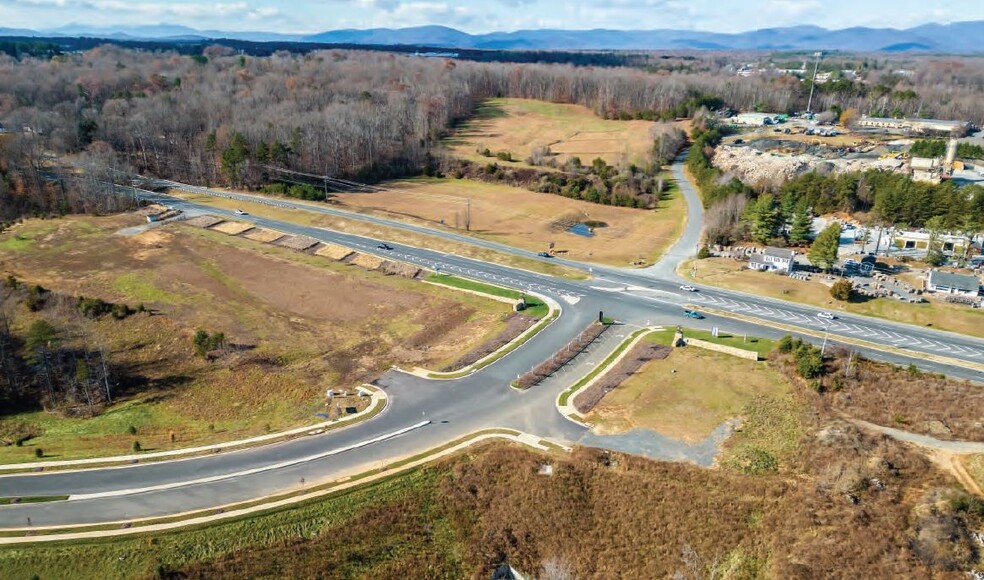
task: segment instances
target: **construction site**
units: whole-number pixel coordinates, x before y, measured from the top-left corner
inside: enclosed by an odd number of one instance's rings
[[[952,137],[947,143],[946,154],[934,157],[912,157],[909,151],[917,141],[911,137],[852,130],[840,127],[816,127],[793,118],[785,127],[764,126],[742,131],[725,139],[715,152],[713,163],[715,167],[752,185],[762,187],[781,184],[801,174],[813,171],[823,174],[861,172],[869,170],[885,171],[910,175],[914,180],[938,183],[948,178],[964,183],[984,181],[984,161],[958,159],[958,146],[961,141]]]

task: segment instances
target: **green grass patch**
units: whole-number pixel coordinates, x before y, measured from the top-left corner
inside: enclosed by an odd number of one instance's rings
[[[26,504],[29,503],[40,503],[67,500],[69,496],[65,495],[61,495],[59,496],[44,496],[22,497],[0,497],[0,505]]]
[[[426,276],[425,281],[446,286],[508,299],[517,300],[525,296],[528,308],[523,312],[528,315],[535,318],[543,318],[549,311],[549,307],[542,301],[537,298],[518,291],[473,280],[445,274],[434,274]]]
[[[752,474],[764,473],[780,469],[784,459],[788,458],[797,448],[804,432],[801,417],[804,408],[789,394],[780,396],[760,396],[748,402],[742,410],[742,426],[730,441],[721,459],[721,464],[729,468]]]
[[[606,359],[578,381],[562,393],[559,398],[559,404],[562,406],[566,405],[571,395],[596,377],[604,373],[608,368],[629,346],[640,334],[647,332],[651,332],[646,329],[641,329],[634,332],[615,349]]]
[[[138,273],[128,273],[117,277],[113,282],[113,289],[127,296],[130,300],[148,303],[158,303],[177,304],[186,302],[185,298],[177,294],[165,291],[149,280],[146,275]]]
[[[764,358],[773,350],[775,345],[774,340],[742,335],[735,335],[719,331],[718,336],[713,336],[711,332],[697,329],[684,328],[684,338],[691,338],[725,346],[751,351],[757,352],[760,358]]]

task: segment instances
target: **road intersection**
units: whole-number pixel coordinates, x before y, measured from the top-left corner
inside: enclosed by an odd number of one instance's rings
[[[816,318],[816,308],[721,289],[700,287],[698,292],[682,292],[675,268],[680,261],[692,257],[700,237],[702,218],[699,197],[683,176],[681,161],[673,167],[690,208],[685,233],[657,265],[639,271],[589,265],[567,260],[537,257],[535,253],[454,233],[330,208],[171,184],[193,192],[267,203],[300,211],[318,211],[442,237],[533,259],[551,260],[595,275],[589,280],[571,280],[391,242],[392,250],[378,251],[379,240],[258,216],[245,216],[178,198],[145,192],[139,194],[193,214],[205,212],[296,235],[301,235],[437,270],[546,295],[562,305],[562,315],[526,344],[486,367],[458,380],[432,380],[392,370],[375,381],[389,396],[386,409],[371,420],[334,431],[255,448],[165,462],[65,472],[0,475],[0,496],[68,495],[70,501],[0,506],[0,529],[21,529],[29,520],[35,527],[128,521],[132,519],[165,516],[266,497],[408,457],[487,428],[508,428],[567,444],[583,440],[588,430],[556,412],[556,396],[610,352],[590,352],[574,360],[570,380],[549,381],[522,393],[509,387],[510,381],[559,350],[602,311],[633,329],[654,324],[726,327],[731,332],[775,338],[788,332],[772,323],[803,328],[806,339],[816,341],[819,331],[833,344],[859,340],[897,347],[887,352],[855,343],[855,349],[869,357],[981,381],[980,363],[984,363],[984,340],[855,315],[830,321]],[[720,318],[712,314],[698,324],[683,317],[683,306],[693,304],[739,315],[740,319]]]

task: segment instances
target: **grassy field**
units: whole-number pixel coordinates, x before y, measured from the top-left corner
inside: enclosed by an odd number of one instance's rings
[[[643,164],[652,145],[650,129],[655,123],[648,121],[616,121],[602,119],[583,106],[559,104],[532,100],[503,98],[489,100],[480,105],[475,116],[460,126],[444,143],[453,155],[486,164],[490,160],[477,152],[487,147],[492,153],[509,152],[517,162],[496,161],[503,165],[528,166],[523,162],[535,147],[549,146],[560,164],[577,155],[586,165],[599,156],[612,165],[624,160],[631,163]]]
[[[726,258],[711,258],[682,264],[678,271],[696,282],[759,295],[815,305],[825,310],[880,317],[885,319],[980,337],[984,337],[984,310],[977,310],[964,306],[934,301],[923,304],[910,304],[896,300],[881,298],[862,301],[844,302],[834,300],[830,295],[828,287],[816,281],[802,281],[783,276],[751,271],[744,267],[744,263]],[[691,267],[697,267],[697,277],[691,276]]]
[[[439,227],[535,251],[545,251],[552,242],[560,255],[577,260],[622,266],[638,261],[650,265],[678,238],[684,226],[686,214],[685,200],[674,187],[666,193],[654,211],[609,206],[503,185],[464,179],[417,178],[384,184],[391,190],[376,193],[338,194],[335,199],[348,208]],[[573,222],[596,221],[607,226],[594,228],[594,237],[584,237],[567,232],[562,224]],[[470,203],[471,231],[465,232],[463,219]]]
[[[525,296],[527,307],[525,313],[529,316],[536,318],[544,318],[549,312],[549,306],[539,299],[514,290],[483,283],[469,279],[443,274],[433,274],[424,279],[429,282],[442,285],[486,294],[499,297],[517,300]]]
[[[22,241],[0,251],[0,272],[13,272],[19,279],[71,296],[83,295],[148,307],[155,314],[136,314],[120,322],[109,317],[84,323],[92,337],[107,348],[112,362],[126,378],[112,406],[93,418],[74,417],[37,410],[0,417],[0,431],[40,433],[22,446],[0,446],[0,463],[34,461],[37,447],[51,460],[129,453],[135,440],[146,451],[195,446],[246,437],[320,421],[314,414],[327,411],[322,394],[329,388],[351,388],[373,378],[392,364],[439,366],[448,364],[502,330],[509,305],[395,276],[389,276],[283,248],[182,225],[165,226],[132,236],[111,235],[120,229],[140,224],[138,215],[97,218],[77,217],[45,221],[31,220],[0,235],[0,244],[21,235]],[[194,355],[191,337],[198,328],[224,332],[235,348],[214,364]],[[22,332],[36,319],[44,317],[60,328],[81,323],[57,309],[33,314],[22,306],[12,309],[14,332]],[[436,318],[449,323],[437,329],[432,323]]]
[[[759,355],[760,359],[764,359],[775,347],[774,341],[767,339],[755,337],[747,337],[743,335],[734,335],[726,332],[720,331],[716,337],[709,331],[688,328],[684,330],[684,336],[688,338],[692,338],[730,347],[757,352]]]
[[[233,200],[205,195],[183,193],[178,190],[171,193],[199,204],[227,209],[241,209],[257,216],[304,225],[315,226],[387,241],[421,247],[462,256],[506,265],[552,275],[574,279],[585,279],[587,275],[578,270],[544,262],[477,247],[469,244],[450,241],[439,237],[414,233],[396,228],[380,226],[360,221],[299,210],[288,209],[252,202]]]
[[[635,375],[604,398],[587,419],[605,433],[621,432],[640,427],[653,429],[665,435],[691,442],[703,440],[726,419],[741,415],[746,405],[756,397],[773,396],[786,392],[789,386],[781,376],[763,363],[757,363],[718,353],[692,348],[675,349],[668,358],[649,362]],[[670,333],[655,333],[653,342],[662,342],[660,335]]]

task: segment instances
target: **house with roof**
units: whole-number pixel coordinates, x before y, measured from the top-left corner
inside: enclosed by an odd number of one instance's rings
[[[977,297],[980,293],[980,280],[975,274],[960,274],[940,271],[935,269],[930,271],[926,284],[926,290],[930,292],[972,297]]]
[[[763,252],[750,254],[749,259],[748,268],[753,270],[791,274],[794,269],[794,263],[795,251],[787,249],[771,247],[767,247]]]

